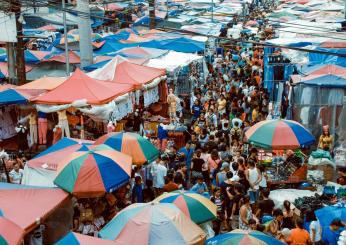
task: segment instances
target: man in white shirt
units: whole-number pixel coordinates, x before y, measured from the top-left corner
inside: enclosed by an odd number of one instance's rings
[[[11,182],[11,183],[20,184],[21,184],[24,172],[22,169],[21,170],[18,163],[15,163],[13,167],[13,169],[14,170],[10,171],[9,175]]]
[[[152,164],[151,171],[153,178],[153,185],[155,192],[155,197],[159,196],[162,192],[163,187],[165,184],[165,177],[167,174],[167,169],[164,165],[164,163],[161,158],[162,157],[159,157],[156,162]]]

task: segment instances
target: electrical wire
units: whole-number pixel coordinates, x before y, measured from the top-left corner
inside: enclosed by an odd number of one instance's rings
[[[282,45],[272,44],[263,42],[259,42],[247,40],[229,38],[203,34],[196,32],[166,27],[160,27],[155,29],[166,31],[169,32],[181,33],[185,34],[198,36],[211,37],[220,40],[226,40],[231,42],[235,42],[250,43],[254,45],[272,47],[280,48],[285,49],[290,49],[305,52],[313,53],[317,53],[336,56],[342,57],[346,57],[346,54],[343,54],[325,51],[319,50],[315,50],[307,49],[303,48],[293,47]],[[44,2],[45,6],[49,5],[50,6],[57,8],[58,10],[73,14],[81,15],[87,18],[90,17],[103,19],[115,21],[116,19],[112,18],[99,16],[95,15],[90,15],[87,13],[81,11],[68,9],[67,8],[63,9],[62,7],[57,6]],[[125,23],[133,24],[135,22],[125,21]],[[25,0],[21,0],[23,1],[27,1],[29,4],[29,1]],[[332,38],[336,38],[334,37],[329,37]],[[41,3],[43,3],[42,0]]]

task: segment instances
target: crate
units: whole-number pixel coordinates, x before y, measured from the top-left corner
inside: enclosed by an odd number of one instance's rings
[[[335,174],[335,170],[333,166],[329,164],[320,164],[322,165],[318,165],[317,169],[323,171],[324,175],[324,178],[325,182],[332,181],[334,181]]]
[[[290,177],[293,181],[294,180],[298,182],[301,181],[305,181],[307,178],[307,169],[308,171],[307,165],[304,165],[302,166],[295,171],[289,178],[290,180]]]

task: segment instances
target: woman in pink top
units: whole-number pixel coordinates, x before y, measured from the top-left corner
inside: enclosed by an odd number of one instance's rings
[[[213,175],[214,170],[217,169],[218,165],[220,162],[221,161],[217,150],[215,148],[211,153],[209,158],[208,159],[208,163],[211,175],[212,173]]]

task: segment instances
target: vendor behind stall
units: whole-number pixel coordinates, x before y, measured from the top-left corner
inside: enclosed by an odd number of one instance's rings
[[[330,135],[329,125],[322,126],[323,132],[319,139],[319,143],[318,147],[326,151],[330,151],[330,153],[333,149],[333,137],[334,136]]]

